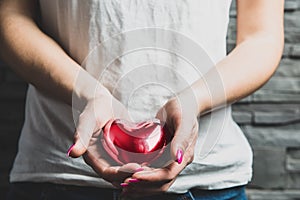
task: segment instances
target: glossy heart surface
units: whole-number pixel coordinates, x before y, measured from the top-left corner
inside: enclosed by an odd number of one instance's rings
[[[161,124],[160,120],[156,119],[146,121],[137,123],[130,122],[119,119],[115,119],[117,120],[112,120],[107,123],[104,129],[102,143],[104,148],[109,155],[116,161],[122,164],[134,162],[135,163],[150,163],[155,161],[163,152],[166,146],[171,140],[172,136],[166,127]]]

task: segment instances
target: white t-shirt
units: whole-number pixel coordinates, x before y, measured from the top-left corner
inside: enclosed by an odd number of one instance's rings
[[[216,63],[226,56],[226,36],[229,17],[229,9],[231,0],[176,0],[172,1],[166,0],[85,0],[40,0],[42,23],[43,30],[61,45],[68,54],[94,76],[101,72],[101,82],[122,102],[126,104],[134,119],[139,120],[153,117],[158,108],[162,106],[172,94],[195,81],[199,77],[189,61],[197,58],[198,49],[204,60],[201,50],[206,52],[212,62]],[[29,181],[38,182],[49,182],[67,184],[103,187],[113,187],[101,178],[80,158],[74,159],[66,157],[66,151],[73,141],[74,125],[71,107],[39,91],[30,84],[27,95],[25,121],[19,144],[19,150],[10,177],[11,182]],[[195,149],[194,161],[179,175],[169,191],[180,193],[194,187],[206,189],[221,189],[245,184],[251,179],[252,169],[252,151],[245,137],[240,129],[232,119],[231,114],[231,106],[226,107],[199,118],[199,136]],[[174,55],[183,49],[187,49],[187,56]],[[212,66],[198,66],[203,74]],[[151,46],[156,48],[149,48],[141,44],[151,42]],[[213,144],[206,143],[211,136],[215,140]],[[96,47],[100,44],[101,48]]]

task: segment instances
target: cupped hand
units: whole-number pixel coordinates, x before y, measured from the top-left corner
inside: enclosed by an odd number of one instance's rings
[[[109,182],[117,188],[121,188],[121,183],[123,183],[126,178],[130,177],[134,173],[140,170],[141,170],[141,165],[140,165],[136,163],[129,163],[121,166],[117,163],[107,154],[102,145],[101,138],[98,133],[93,135],[90,141],[90,144],[86,152],[83,156],[86,163],[90,165],[94,170],[97,174],[98,174],[104,179]]]
[[[140,197],[156,195],[164,193],[169,189],[176,179],[176,178],[185,167],[191,162],[193,155],[194,149],[193,151],[193,146],[196,142],[195,140],[186,150],[183,156],[181,165],[175,161],[165,167],[161,168],[150,168],[146,166],[143,166],[141,171],[135,173],[124,181],[123,186],[122,196],[133,198],[140,198]]]
[[[173,161],[168,166],[161,168],[154,168],[144,167],[143,171],[135,173],[129,178],[125,179],[123,190],[123,195],[133,197],[145,196],[158,194],[167,191],[181,171],[190,163],[193,161],[194,149],[198,135],[198,128],[197,111],[198,106],[192,93],[188,91],[184,91],[175,98],[170,99],[159,111],[156,117],[165,122],[169,129],[174,132],[174,136],[171,142],[170,151]]]
[[[88,100],[79,118],[74,137],[74,143],[68,151],[68,155],[75,158],[83,155],[86,162],[88,164],[103,178],[115,186],[119,187],[122,182],[128,177],[134,173],[141,166],[135,163],[131,163],[121,166],[113,161],[106,153],[102,146],[101,139],[100,135],[104,126],[106,125],[108,121],[118,118],[125,119],[129,120],[127,109],[116,99],[107,91],[106,91],[97,96],[96,94],[95,98]]]

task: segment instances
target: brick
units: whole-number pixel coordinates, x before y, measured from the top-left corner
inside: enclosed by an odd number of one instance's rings
[[[265,90],[282,91],[285,93],[299,93],[300,95],[300,79],[298,78],[277,77],[276,77],[272,77],[263,87],[262,89]]]
[[[235,42],[230,42],[228,43],[227,44],[227,48],[226,46],[227,49],[226,50],[228,54],[235,48]]]
[[[233,111],[233,119],[239,124],[251,124],[252,120],[252,113],[250,112],[237,111]]]
[[[236,38],[236,33],[235,29],[233,30],[229,29],[228,32],[227,36],[228,40],[228,43],[229,41],[231,45],[228,47],[232,47],[232,50],[235,46]]]
[[[284,77],[292,77],[299,78],[300,76],[300,60],[296,59],[291,59],[285,58],[281,60],[280,65],[277,69],[275,75],[275,76]]]
[[[300,58],[300,45],[294,45],[291,52],[291,57],[298,58]]]
[[[266,125],[270,125],[275,124],[273,125],[287,124],[295,122],[300,121],[300,110],[295,110],[295,112],[255,112],[254,115],[254,124],[260,125],[264,124]]]
[[[283,53],[283,57],[289,57],[291,54],[293,46],[292,44],[285,43]]]
[[[296,200],[300,199],[300,191],[298,190],[265,190],[251,189],[247,189],[247,195],[249,200]]]
[[[284,18],[284,24],[286,29],[298,27],[298,28],[300,27],[300,23],[298,19],[300,18],[300,11],[295,11],[297,12],[289,13],[285,13]],[[299,5],[296,2],[297,6]],[[291,3],[290,5],[292,5]]]
[[[300,94],[286,94],[282,92],[278,91],[273,91],[263,90],[261,89],[253,94],[252,97],[252,101],[255,102],[260,102],[279,103],[300,103]]]
[[[290,43],[300,43],[300,28],[296,27],[289,27],[285,29],[285,42]]]
[[[284,10],[287,11],[294,11],[298,9],[299,7],[298,2],[293,0],[285,0]]]
[[[236,9],[231,9],[229,14],[231,18],[232,17],[236,17],[237,16],[237,12]]]
[[[298,112],[300,108],[300,105],[298,104],[294,104],[290,103],[286,104],[275,104],[265,103],[261,103],[259,104],[235,104],[231,107],[233,107],[233,111],[239,111],[258,112],[280,112]]]
[[[267,146],[288,147],[299,147],[300,145],[300,123],[296,123],[298,124],[293,124],[281,126],[254,126],[246,125],[240,126],[251,144],[255,146]]]
[[[285,157],[285,148],[274,147],[268,146],[254,146],[253,149],[254,156],[253,173],[253,178],[250,185],[262,188],[283,188],[286,186]]]
[[[238,112],[253,113],[253,124],[256,125],[272,125],[287,124],[294,123],[300,121],[300,104],[281,104],[261,103],[259,104],[236,104],[232,106],[233,110],[233,113]]]
[[[289,172],[299,172],[300,174],[300,147],[298,148],[288,148],[287,150],[287,154],[286,167]]]
[[[230,17],[236,17],[237,12],[236,11],[236,1],[232,1],[230,9]]]
[[[259,104],[236,104],[232,106],[233,113],[238,112],[248,113],[252,113],[252,119],[253,125],[264,125],[268,126],[271,125],[276,126],[281,125],[285,125],[298,122],[300,121],[300,104],[281,104],[261,103]]]
[[[233,42],[234,44],[236,40],[236,19],[234,18],[230,18],[228,26],[227,38],[228,40]]]
[[[289,173],[287,177],[287,184],[286,188],[291,189],[296,189],[300,190],[300,173]]]
[[[243,97],[245,98],[238,100],[240,101],[236,102],[240,104],[241,103],[248,103],[252,102],[252,96],[246,96],[248,97]]]
[[[274,77],[270,79],[268,83],[263,86],[263,88],[262,88],[251,95],[253,99],[254,102],[300,102],[300,79],[295,77],[292,78],[288,77]]]

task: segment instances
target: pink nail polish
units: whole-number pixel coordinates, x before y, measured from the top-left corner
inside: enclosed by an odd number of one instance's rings
[[[135,170],[135,172],[139,172],[145,170],[143,168],[139,168]]]
[[[129,186],[128,185],[128,183],[121,183],[120,186],[125,187]]]
[[[137,179],[129,179],[130,184],[131,183],[136,183],[140,181]]]
[[[74,143],[68,150],[67,153],[68,158],[69,157],[71,152],[75,145]]]
[[[178,164],[181,164],[183,159],[183,151],[180,149],[178,149],[176,155],[177,160]]]

